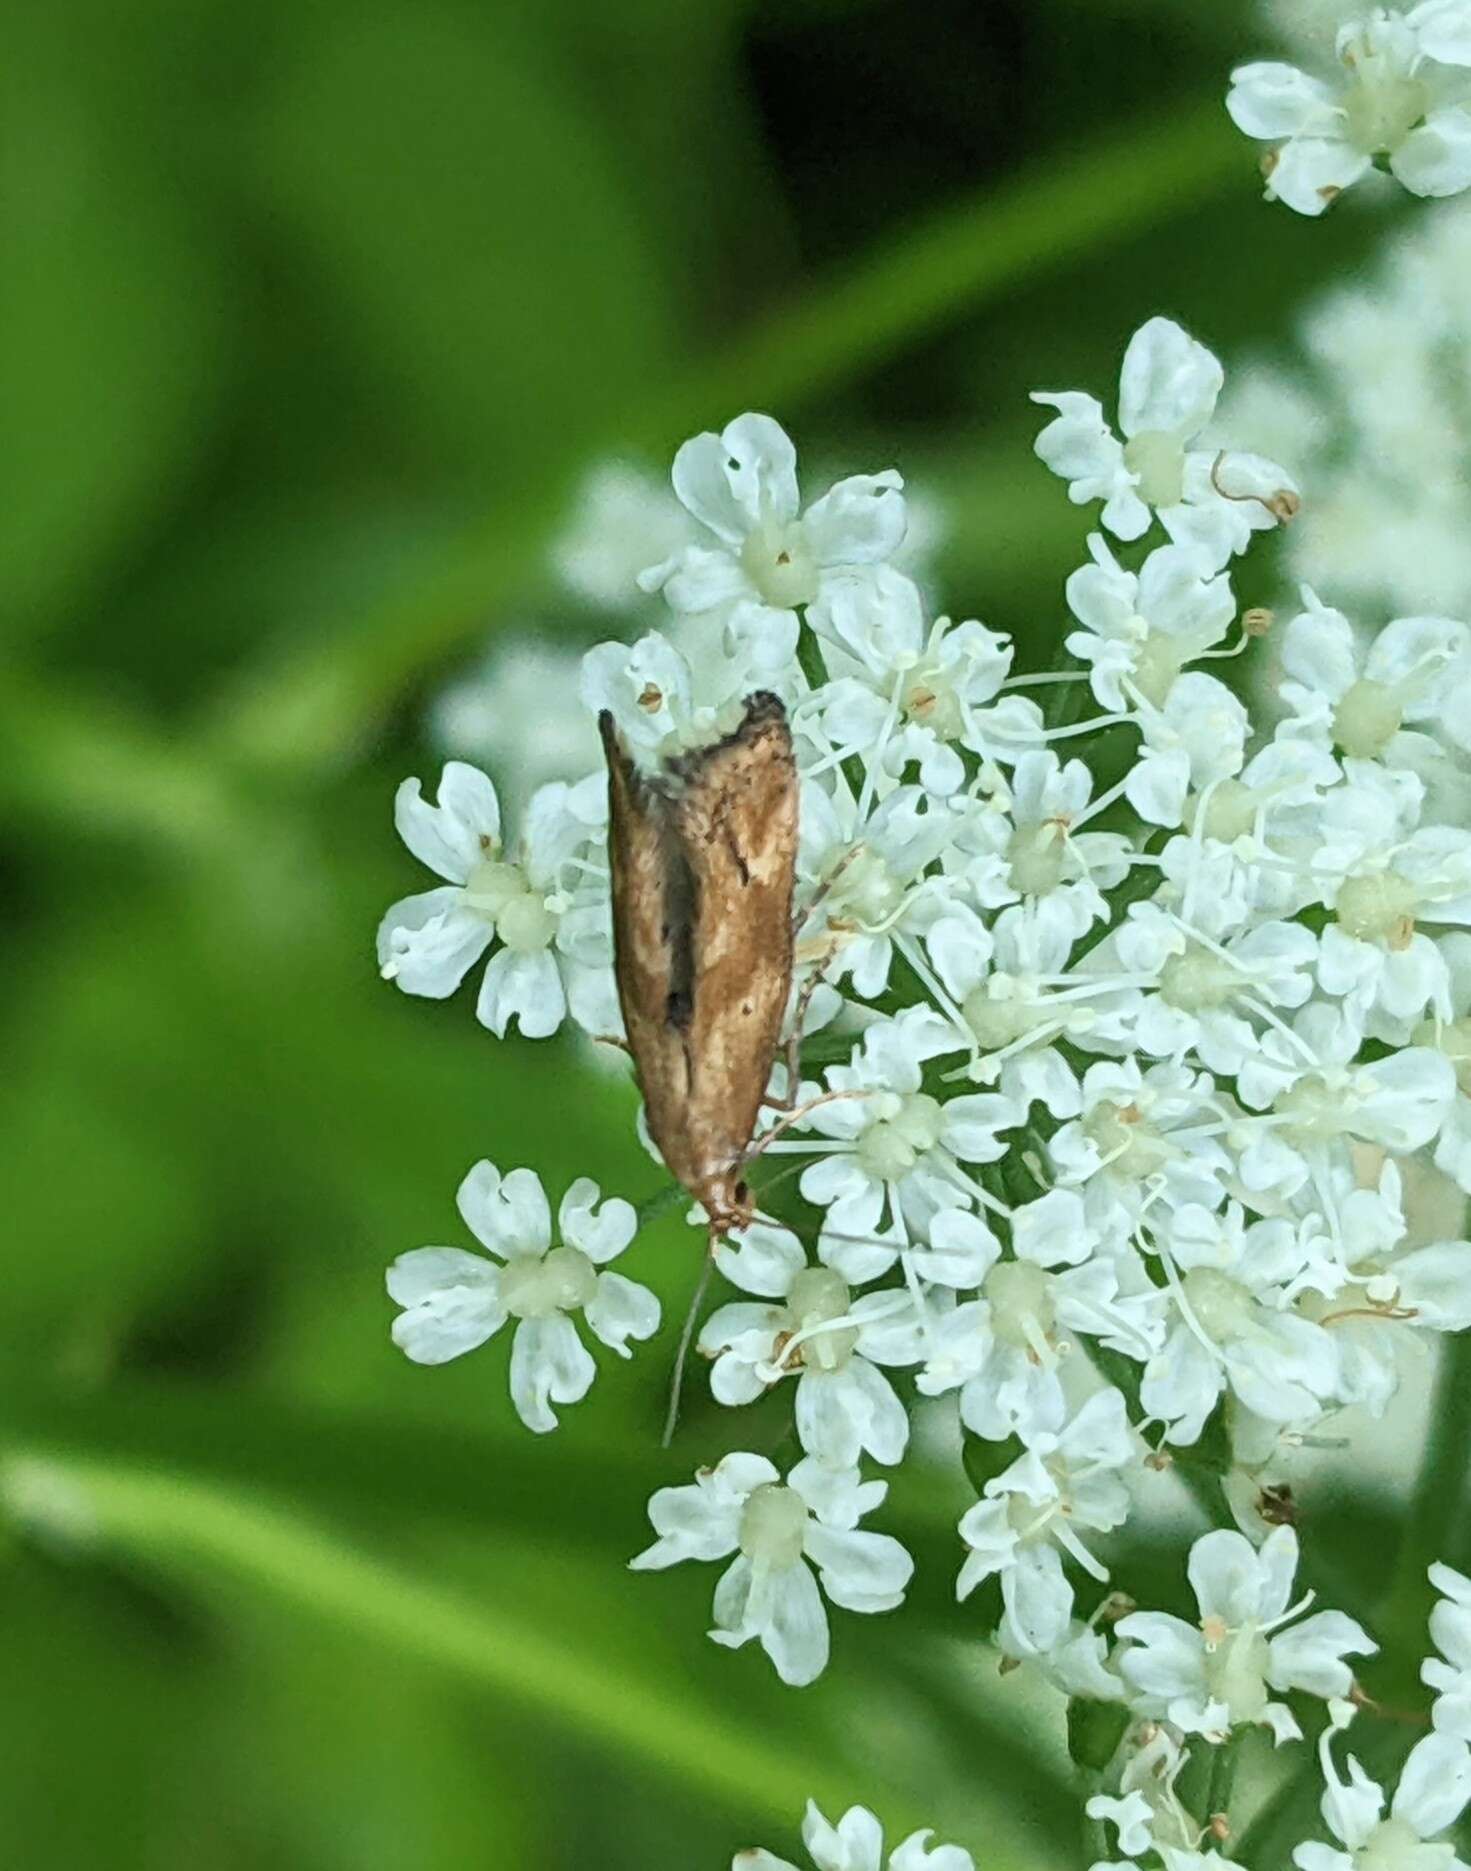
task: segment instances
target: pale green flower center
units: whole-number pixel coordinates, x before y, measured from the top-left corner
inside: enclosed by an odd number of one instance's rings
[[[1369,53],[1361,44],[1355,51],[1351,66],[1356,76],[1343,101],[1348,139],[1367,156],[1397,150],[1411,129],[1425,117],[1430,104],[1430,90],[1422,80],[1395,68],[1393,61]]]
[[[746,1501],[740,1519],[738,1541],[740,1551],[755,1563],[777,1570],[788,1568],[800,1561],[809,1517],[807,1505],[796,1491],[782,1484],[768,1483],[756,1488]]]
[[[949,674],[937,660],[919,663],[910,673],[901,695],[901,709],[909,719],[931,730],[942,739],[953,740],[961,736],[965,725],[964,714],[959,697]]]
[[[1332,730],[1335,742],[1348,757],[1373,758],[1379,756],[1401,728],[1404,707],[1396,690],[1388,685],[1367,679],[1358,679],[1343,693],[1332,715]]]
[[[1423,1842],[1404,1818],[1391,1817],[1380,1822],[1353,1858],[1355,1871],[1449,1871],[1456,1861],[1454,1846],[1449,1842]]]
[[[986,1276],[982,1291],[991,1308],[991,1324],[997,1339],[1014,1348],[1036,1352],[1039,1340],[1047,1340],[1055,1323],[1055,1311],[1049,1275],[1041,1268],[1028,1261],[999,1262]]]
[[[1028,994],[1015,992],[1017,984],[1014,977],[996,973],[967,994],[961,1007],[964,1017],[981,1046],[989,1050],[1000,1050],[1021,1038],[1046,1017],[1045,1010]]]
[[[777,609],[791,609],[809,603],[818,595],[818,568],[808,546],[800,521],[780,522],[769,518],[749,534],[740,550],[741,565],[764,601]]]
[[[1060,819],[1050,818],[1039,823],[1018,824],[1013,833],[1007,851],[1011,886],[1022,895],[1045,895],[1057,888],[1063,878],[1067,858],[1066,823]]]
[[[1206,1334],[1218,1343],[1240,1336],[1252,1322],[1253,1304],[1248,1292],[1234,1280],[1213,1268],[1197,1268],[1185,1273],[1181,1285],[1191,1311]]]
[[[1185,1012],[1196,1013],[1224,1005],[1240,985],[1240,974],[1231,964],[1200,944],[1190,943],[1181,954],[1170,957],[1160,971],[1160,994],[1167,1003]]]
[[[1206,800],[1203,836],[1229,844],[1253,831],[1260,802],[1259,796],[1253,788],[1236,778],[1227,778],[1210,787]],[[1185,803],[1184,822],[1187,830],[1194,832],[1203,794],[1192,794]]]
[[[804,1331],[847,1316],[851,1306],[850,1288],[834,1270],[811,1266],[797,1275],[788,1294],[787,1305],[797,1329]],[[804,1339],[799,1348],[802,1363],[807,1369],[835,1370],[846,1363],[857,1345],[858,1329],[850,1326],[835,1330],[821,1330]]]
[[[493,925],[500,940],[508,949],[529,954],[546,947],[555,936],[559,920],[540,892],[533,890],[520,866],[487,856],[472,871],[463,889],[466,905]]]
[[[862,1165],[876,1181],[892,1181],[901,1178],[914,1168],[919,1159],[939,1142],[943,1126],[943,1108],[937,1099],[923,1092],[904,1095],[893,1094],[896,1106],[891,1115],[882,1117],[864,1132],[857,1154]]]
[[[1189,646],[1182,640],[1160,631],[1150,631],[1136,651],[1132,676],[1134,684],[1147,701],[1157,708],[1163,706],[1188,656]]]
[[[1155,507],[1175,505],[1182,499],[1185,453],[1181,437],[1176,432],[1142,431],[1124,445],[1123,456],[1125,468],[1138,477],[1138,493],[1146,503]]]
[[[1107,1160],[1110,1174],[1124,1180],[1142,1180],[1158,1172],[1170,1158],[1170,1145],[1149,1122],[1137,1103],[1122,1105],[1106,1101],[1096,1107],[1083,1119],[1083,1131],[1093,1140],[1102,1158]]]
[[[1211,1697],[1225,1704],[1232,1725],[1259,1719],[1269,1699],[1264,1677],[1270,1661],[1268,1641],[1251,1622],[1236,1630],[1227,1630],[1219,1617],[1208,1617],[1201,1623],[1206,1642],[1206,1678]]]
[[[832,889],[833,912],[829,920],[841,925],[844,915],[859,927],[878,927],[899,907],[904,895],[904,885],[893,874],[882,856],[866,844],[858,847],[845,864]]]
[[[1339,1135],[1349,1126],[1359,1101],[1352,1083],[1347,1074],[1335,1073],[1331,1083],[1320,1074],[1307,1077],[1283,1093],[1275,1102],[1275,1111],[1293,1119],[1293,1130],[1300,1134],[1328,1137]]]
[[[487,856],[474,867],[464,885],[465,899],[469,907],[492,922],[509,902],[526,893],[527,886],[524,874],[519,865]]]
[[[1361,941],[1380,943],[1392,950],[1402,950],[1408,946],[1414,934],[1414,921],[1419,899],[1415,886],[1393,869],[1381,873],[1348,879],[1339,890],[1335,907],[1336,919],[1346,934]]]
[[[584,1307],[596,1293],[597,1274],[592,1262],[579,1249],[563,1245],[552,1248],[546,1255],[515,1257],[502,1268],[499,1284],[500,1299],[508,1313],[517,1318],[543,1318]]]

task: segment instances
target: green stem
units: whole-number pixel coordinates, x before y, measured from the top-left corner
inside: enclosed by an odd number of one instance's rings
[[[1236,1774],[1242,1737],[1241,1733],[1233,1733],[1226,1742],[1213,1748],[1202,1824],[1207,1827],[1217,1815],[1228,1815]],[[1228,1832],[1224,1848],[1228,1855],[1231,1851],[1231,1836]]]

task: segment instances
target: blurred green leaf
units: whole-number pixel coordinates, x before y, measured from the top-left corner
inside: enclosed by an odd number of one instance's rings
[[[5,591],[5,631],[29,633],[56,622],[65,609],[94,597],[100,580],[179,499],[188,477],[198,472],[226,382],[227,286],[212,233],[148,151],[118,134],[117,126],[48,59],[10,57],[0,84],[0,157],[4,210],[0,218],[0,420],[5,435],[3,496],[0,500],[0,587]]]
[[[342,1541],[308,1517],[177,1474],[72,1461],[54,1470],[55,1486],[78,1491],[102,1538],[166,1575],[194,1578],[227,1596],[242,1589],[306,1609],[336,1627],[496,1692],[670,1778],[686,1792],[701,1791],[720,1805],[783,1825],[811,1797],[840,1812],[850,1796],[823,1759],[806,1756],[792,1735],[775,1747],[731,1705],[718,1718],[688,1700],[667,1679],[655,1686],[628,1673],[605,1675],[592,1653],[518,1617],[512,1606],[465,1597]],[[885,1806],[900,1832],[924,1822],[925,1815],[905,1811],[906,1797],[896,1791]],[[1007,1861],[992,1851],[991,1864],[1003,1871]]]
[[[566,459],[566,438],[604,422],[666,358],[672,337],[660,261],[619,174],[619,157],[574,109],[548,69],[525,58],[490,16],[436,4],[333,13],[303,44],[261,123],[261,166],[268,201],[302,241],[301,259],[344,304],[343,325],[363,348],[360,364],[410,418],[421,449],[466,471],[484,498],[502,498]]]

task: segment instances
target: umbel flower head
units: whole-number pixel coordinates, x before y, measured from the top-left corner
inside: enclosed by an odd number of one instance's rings
[[[897,472],[854,476],[804,506],[791,442],[770,417],[747,415],[681,449],[674,484],[692,525],[644,578],[675,622],[591,649],[579,685],[648,772],[730,728],[754,686],[783,699],[802,782],[792,983],[806,1057],[776,1065],[748,1174],[760,1217],[714,1255],[726,1290],[694,1335],[724,1427],[760,1399],[789,1418],[795,1465],[738,1450],[653,1496],[643,1570],[718,1561],[712,1637],[727,1648],[759,1642],[787,1683],[810,1683],[829,1657],[829,1609],[897,1611],[914,1564],[897,1539],[859,1524],[886,1496],[872,1472],[916,1459],[915,1401],[962,1438],[969,1493],[956,1507],[963,1625],[1062,1690],[1143,1723],[1179,1757],[1256,1724],[1287,1746],[1298,1731],[1288,1697],[1342,1701],[1373,1641],[1354,1620],[1297,1592],[1297,1535],[1262,1518],[1283,1467],[1349,1408],[1383,1413],[1416,1346],[1471,1325],[1471,1249],[1461,1221],[1471,1165],[1471,848],[1448,773],[1471,793],[1471,629],[1456,616],[1409,608],[1370,641],[1312,587],[1261,647],[1270,619],[1240,602],[1254,544],[1298,513],[1296,483],[1247,433],[1216,434],[1224,371],[1206,346],[1169,319],[1149,319],[1126,345],[1115,413],[1085,389],[1050,393],[1037,450],[1102,526],[1057,585],[1072,620],[1038,667],[978,618],[938,618],[896,558],[906,515]],[[451,762],[432,806],[410,781],[397,804],[405,839],[444,883],[388,913],[380,941],[385,972],[408,992],[444,995],[488,952],[478,1011],[495,1032],[616,1034],[601,771],[540,789],[509,842],[488,780]],[[652,1296],[605,1265],[635,1234],[633,1210],[576,1181],[554,1236],[541,1185],[482,1167],[461,1194],[464,1217],[491,1256],[423,1249],[393,1267],[398,1342],[421,1362],[459,1355],[515,1319],[512,1394],[535,1428],[588,1389],[595,1366],[581,1330],[620,1351],[658,1326]],[[1194,1619],[1113,1600],[1131,1523],[1162,1510],[1168,1466],[1187,1467],[1244,1529],[1205,1532],[1189,1550]],[[1441,1732],[1458,1736],[1467,1656],[1454,1575],[1445,1575],[1430,1677]],[[1175,1871],[1212,1854],[1160,1805],[1148,1849]],[[1105,1788],[1132,1842],[1151,1786]],[[1421,46],[1448,49],[1449,16],[1416,10]],[[797,1196],[817,1215],[811,1244],[782,1223]]]

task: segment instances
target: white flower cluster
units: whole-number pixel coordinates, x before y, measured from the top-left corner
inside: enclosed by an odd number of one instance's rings
[[[1315,217],[1375,167],[1385,169],[1409,191],[1424,198],[1454,195],[1471,186],[1471,4],[1466,0],[1424,0],[1406,13],[1383,8],[1339,25],[1332,41],[1339,72],[1331,80],[1282,62],[1255,62],[1234,70],[1226,106],[1239,129],[1269,145],[1263,164],[1268,199],[1281,200],[1299,213]]]
[[[1349,1754],[1342,1777],[1332,1744],[1356,1717],[1345,1656],[1375,1648],[1355,1622],[1331,1611],[1300,1618],[1304,1604],[1289,1605],[1297,1556],[1295,1535],[1279,1527],[1256,1552],[1240,1534],[1217,1530],[1194,1543],[1187,1569],[1201,1612],[1198,1626],[1164,1614],[1134,1613],[1118,1623],[1117,1674],[1102,1662],[1101,1639],[1090,1666],[1073,1671],[1083,1694],[1123,1696],[1133,1685],[1136,1720],[1118,1736],[1108,1766],[1109,1791],[1096,1792],[1086,1802],[1087,1817],[1113,1834],[1119,1856],[1094,1862],[1090,1871],[1219,1871],[1241,1861],[1213,1849],[1227,1834],[1197,1821],[1182,1803],[1177,1784],[1189,1760],[1188,1737],[1220,1738],[1239,1719],[1261,1719],[1282,1735],[1296,1735],[1296,1724],[1268,1691],[1303,1690],[1326,1700],[1328,1719],[1318,1739],[1322,1825],[1334,1842],[1304,1840],[1291,1854],[1296,1871],[1468,1871],[1445,1835],[1471,1798],[1471,1580],[1441,1563],[1430,1566],[1430,1580],[1443,1595],[1431,1615],[1431,1635],[1444,1656],[1423,1664],[1424,1679],[1437,1688],[1431,1731],[1409,1749],[1391,1797]],[[835,1828],[809,1803],[802,1837],[817,1871],[882,1871],[883,1831],[871,1811],[854,1807]],[[889,1871],[975,1871],[971,1854],[954,1845],[927,1848],[928,1832],[907,1838],[888,1860]],[[795,1871],[795,1867],[763,1850],[737,1854],[731,1871]]]
[[[959,1522],[958,1595],[980,1592],[1002,1652],[1147,1728],[1156,1757],[1104,1809],[1131,1864],[1150,1852],[1171,1871],[1213,1863],[1197,1825],[1159,1821],[1188,1741],[1260,1723],[1281,1743],[1301,1734],[1285,1692],[1347,1708],[1353,1658],[1375,1648],[1353,1619],[1293,1601],[1297,1535],[1216,1529],[1189,1554],[1198,1621],[1113,1605],[1098,1542],[1126,1522],[1152,1472],[1193,1460],[1265,1483],[1273,1457],[1352,1404],[1382,1413],[1412,1342],[1471,1325],[1471,1242],[1426,1223],[1471,1184],[1471,832],[1439,815],[1426,771],[1471,751],[1471,628],[1445,616],[1401,617],[1363,649],[1345,618],[1306,589],[1290,621],[1238,606],[1235,561],[1300,506],[1294,480],[1266,456],[1201,445],[1223,385],[1218,360],[1175,324],[1153,318],[1126,347],[1114,424],[1092,395],[1052,391],[1036,451],[1104,527],[1065,584],[1070,660],[1016,674],[1013,642],[977,621],[929,617],[920,588],[894,564],[907,519],[898,473],[857,474],[804,506],[791,441],[770,417],[749,414],[680,448],[673,482],[692,529],[642,581],[720,637],[699,678],[666,635],[597,646],[582,661],[582,697],[651,765],[727,729],[758,686],[785,698],[802,769],[796,990],[813,979],[805,1079],[762,1164],[791,1157],[813,1229],[768,1215],[717,1248],[716,1267],[737,1293],[699,1331],[715,1399],[734,1410],[787,1387],[801,1456],[789,1468],[737,1451],[649,1503],[656,1539],[634,1566],[720,1561],[711,1637],[730,1647],[758,1641],[787,1683],[810,1683],[828,1661],[828,1602],[872,1614],[900,1604],[914,1564],[897,1539],[859,1527],[887,1490],[863,1471],[904,1459],[916,1400],[954,1397],[978,1498]],[[404,842],[444,883],[389,909],[378,934],[381,970],[407,993],[446,997],[489,951],[476,1013],[491,1030],[546,1038],[569,1017],[592,1036],[616,1035],[602,774],[540,787],[508,842],[490,780],[451,761],[432,805],[406,780],[396,806]],[[389,1273],[397,1343],[421,1363],[459,1356],[516,1318],[511,1380],[517,1411],[536,1430],[588,1389],[595,1367],[571,1320],[620,1353],[658,1328],[653,1296],[603,1267],[634,1235],[634,1211],[580,1179],[563,1200],[556,1237],[538,1178],[478,1165],[460,1191],[464,1222],[498,1261],[443,1247],[404,1255]],[[1377,1834],[1355,1780],[1328,1821],[1351,1855],[1299,1857],[1305,1871],[1400,1862],[1366,1839],[1438,1818],[1411,1773]],[[1458,1579],[1440,1624],[1446,1745],[1461,1746],[1471,1586]],[[877,1871],[883,1841],[858,1808],[835,1829],[811,1812],[806,1843],[819,1867]],[[1261,727],[1223,675],[1270,628],[1280,665],[1276,717]],[[964,1871],[967,1855],[914,1837],[889,1862]]]
[[[1291,529],[1284,556],[1289,572],[1351,611],[1374,615],[1471,612],[1471,329],[1463,311],[1471,296],[1471,203],[1456,201],[1427,210],[1389,240],[1371,277],[1336,287],[1312,302],[1298,326],[1296,348],[1286,364],[1259,364],[1235,375],[1223,419],[1267,438],[1312,489],[1312,524]]]

